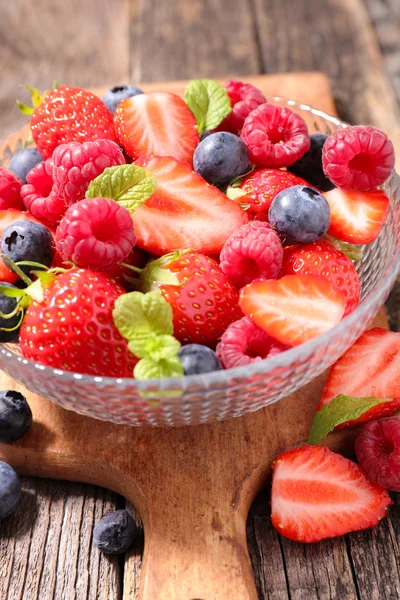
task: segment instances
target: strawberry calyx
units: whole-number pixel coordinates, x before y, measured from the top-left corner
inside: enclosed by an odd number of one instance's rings
[[[168,269],[169,266],[185,254],[191,251],[189,248],[184,250],[179,250],[163,255],[163,256],[148,263],[145,268],[141,270],[139,281],[139,287],[141,291],[145,292],[159,289],[159,284],[166,285],[180,286],[182,285],[176,274]]]
[[[37,108],[41,105],[46,96],[51,90],[45,91],[42,93],[36,88],[25,84],[21,86],[25,88],[30,92],[31,96],[31,106],[25,104],[18,100],[16,100],[17,105],[20,111],[24,114],[29,116],[33,114]],[[58,89],[59,85],[56,80],[54,80],[52,89]]]

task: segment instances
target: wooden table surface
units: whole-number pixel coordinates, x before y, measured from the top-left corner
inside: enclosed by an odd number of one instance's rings
[[[15,97],[24,97],[17,84],[26,83],[45,89],[55,76],[61,83],[87,87],[133,82],[212,77],[243,76],[260,73],[319,70],[329,75],[340,117],[352,123],[371,123],[386,130],[400,149],[400,0],[84,0],[15,0],[0,3],[0,139],[25,121],[15,108]],[[124,499],[111,492],[87,485],[24,478],[24,499],[14,516],[0,523],[0,600],[103,600],[136,600],[141,564],[143,534],[125,558],[105,558],[91,544],[93,525],[107,510],[125,506]],[[386,519],[377,528],[313,545],[295,544],[275,533],[269,521],[269,493],[267,489],[254,503],[248,521],[248,540],[260,599],[283,600],[397,600],[400,596],[400,495],[393,495],[395,502]],[[392,310],[400,301],[400,294],[394,294],[389,304]]]

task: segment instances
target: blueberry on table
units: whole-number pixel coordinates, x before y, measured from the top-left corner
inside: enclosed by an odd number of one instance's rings
[[[1,238],[1,252],[9,258],[15,263],[22,261],[33,261],[49,267],[52,262],[54,254],[53,238],[51,232],[42,224],[30,221],[16,221],[7,227],[4,231]],[[20,267],[25,273],[29,273],[32,267],[26,266]]]
[[[21,315],[20,313],[10,318],[0,317],[0,343],[13,342],[18,340],[19,331],[19,327],[17,327],[21,320]],[[7,315],[12,313],[16,308],[18,300],[15,298],[9,297],[0,292],[0,312]],[[16,286],[6,282],[0,282],[0,286],[3,286],[16,289]],[[13,329],[13,331],[8,331],[5,329]]]
[[[323,171],[322,162],[322,150],[328,136],[323,134],[310,134],[310,148],[301,158],[291,165],[287,167],[287,170],[304,179],[310,184],[325,192],[334,189],[335,185],[330,181]]]
[[[10,161],[8,166],[8,170],[11,171],[21,179],[26,184],[26,177],[30,170],[31,170],[40,162],[44,160],[38,149],[35,147],[29,147],[18,151],[13,155]]]
[[[112,114],[117,107],[122,101],[126,99],[144,93],[141,89],[135,86],[131,85],[118,85],[120,86],[115,86],[106,92],[102,99]]]
[[[291,242],[300,243],[311,243],[316,241],[322,237],[328,230],[330,223],[330,213],[329,204],[322,194],[312,188],[300,185],[296,185],[286,189],[279,193],[274,199],[269,209],[268,215],[269,223],[279,234],[283,238],[287,239]]]
[[[221,362],[214,351],[207,347],[199,344],[189,344],[181,347],[178,353],[178,356],[184,370],[185,375],[201,374],[221,370],[222,368]]]
[[[250,170],[251,166],[247,149],[242,140],[237,136],[228,132],[217,132],[209,135],[198,144],[194,152],[193,162],[194,166],[194,170],[198,173],[209,183],[219,187],[228,184],[231,180],[244,174]]]
[[[0,391],[0,442],[12,442],[21,438],[30,428],[32,424],[32,412],[26,399],[20,392],[11,390]]]
[[[137,532],[137,527],[135,521],[125,509],[121,509],[106,514],[96,525],[93,532],[93,542],[101,551],[107,554],[120,554],[126,552],[133,543]]]
[[[21,484],[19,476],[11,466],[4,462],[0,462],[0,519],[6,518],[12,514],[16,508],[21,498],[22,491],[21,488]]]

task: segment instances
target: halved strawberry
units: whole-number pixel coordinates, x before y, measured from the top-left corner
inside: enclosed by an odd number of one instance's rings
[[[356,464],[340,455],[332,452],[326,447],[306,446],[280,454],[274,461],[271,498],[271,515],[272,523],[279,533],[295,541],[302,542],[316,542],[326,538],[335,537],[374,526],[387,514],[387,507],[393,503],[387,491],[380,486],[368,480],[361,468]]]
[[[332,328],[342,319],[346,305],[346,299],[336,286],[322,276],[316,275],[295,275],[286,275],[278,280],[255,280],[240,291],[239,305],[245,315],[250,317],[255,323],[267,333],[285,345],[294,346],[308,341]]]
[[[135,163],[144,166],[155,175],[157,182],[157,191],[132,214],[138,246],[156,255],[162,255],[178,249],[190,248],[205,254],[218,254],[228,237],[241,225],[247,222],[247,217],[244,211],[215,187],[208,184],[186,164],[181,163],[170,157],[155,157],[147,160],[141,159]]]
[[[350,421],[338,426],[340,428],[350,427],[362,423],[393,413],[400,408],[400,333],[388,331],[380,328],[373,328],[362,335],[332,366],[329,372],[318,408],[319,411],[322,406],[329,403],[338,395],[342,394],[356,398],[366,398],[370,397],[395,399],[391,402],[379,404],[362,414],[358,419]]]
[[[120,143],[132,158],[136,159],[142,156],[171,156],[180,161],[192,165],[194,149],[199,142],[199,137],[196,124],[196,119],[185,103],[183,99],[174,94],[162,92],[158,93],[140,94],[127,99],[120,103],[114,114],[114,124],[117,137]]]
[[[380,232],[389,212],[389,201],[384,192],[380,190],[376,190],[365,192],[336,188],[323,194],[329,203],[331,214],[331,221],[328,233],[340,240],[357,244],[367,244],[375,240]]]
[[[42,222],[28,212],[15,209],[9,209],[5,210],[0,210],[0,237],[7,227],[18,221],[31,221],[39,223]],[[5,282],[14,283],[19,277],[6,266],[0,257],[0,281]],[[48,225],[46,225],[53,235],[53,240],[55,233]],[[53,263],[59,257],[58,254],[54,258]]]

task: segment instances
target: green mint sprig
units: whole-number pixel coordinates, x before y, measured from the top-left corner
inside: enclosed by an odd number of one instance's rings
[[[113,319],[116,326],[123,337],[128,340],[128,348],[139,360],[134,369],[134,378],[139,379],[148,379],[184,376],[183,368],[177,355],[181,345],[173,336],[173,317],[172,308],[159,291],[152,291],[145,293],[134,291],[122,295],[116,300],[113,311]]]
[[[380,404],[393,402],[393,398],[378,398],[374,397],[362,398],[357,398],[341,394],[333,399],[330,403],[325,405],[315,414],[309,434],[308,443],[314,445],[324,439],[337,426],[346,422],[355,420],[372,408]]]
[[[200,135],[206,130],[214,130],[232,110],[231,103],[227,92],[225,88],[215,80],[207,79],[196,79],[189,82],[185,89],[184,98],[187,105],[194,115],[196,119],[199,135]]]
[[[106,170],[91,182],[86,193],[86,198],[92,198],[101,197],[113,199],[126,208],[132,213],[137,208],[144,202],[153,195],[156,189],[156,180],[154,174],[142,167],[132,164],[125,164],[106,168]]]

